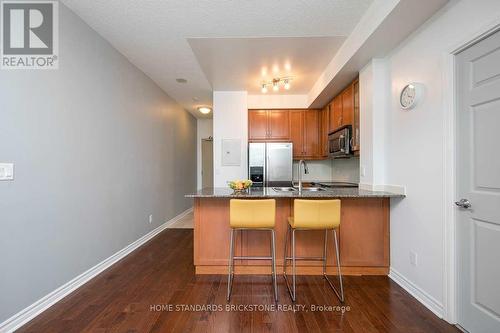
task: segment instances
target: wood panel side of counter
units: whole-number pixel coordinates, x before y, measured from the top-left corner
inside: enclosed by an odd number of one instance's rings
[[[389,198],[350,198],[342,200],[342,219],[339,233],[341,261],[346,273],[351,272],[355,274],[387,274],[389,266]],[[230,233],[229,222],[229,198],[196,198],[194,210],[195,221],[194,240],[194,261],[197,273],[202,274],[219,274],[228,263]],[[250,255],[254,256],[269,255],[270,247],[270,233],[265,231],[238,231],[236,239],[235,255]],[[283,265],[284,244],[287,225],[287,218],[293,213],[293,199],[283,198],[277,200],[276,243],[277,266]],[[297,256],[322,256],[324,231],[302,231],[297,233]],[[263,261],[239,261],[240,265],[249,266],[244,269],[236,269],[243,274],[259,274],[263,268]],[[306,272],[322,274],[313,267],[321,266],[321,262],[307,261],[300,261],[297,266],[303,266]],[[335,267],[332,232],[328,234],[329,267]]]
[[[229,215],[229,200],[221,198],[196,198],[194,205],[194,262],[195,266],[202,265],[227,265],[228,261],[230,240]],[[235,246],[235,256],[241,255],[242,244],[241,235],[237,235]]]

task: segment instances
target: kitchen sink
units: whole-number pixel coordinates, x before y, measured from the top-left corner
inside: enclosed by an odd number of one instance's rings
[[[280,192],[292,192],[298,190],[292,187],[273,187],[273,190]]]
[[[302,191],[309,191],[313,192],[320,191],[327,191],[323,188],[319,187],[304,187],[303,186]]]

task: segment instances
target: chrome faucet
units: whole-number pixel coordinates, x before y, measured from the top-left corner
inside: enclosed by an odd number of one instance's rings
[[[307,165],[305,161],[304,160],[300,160],[298,164],[298,173],[299,189],[299,193],[302,192],[303,185],[302,184],[302,177],[301,166],[303,163],[304,169],[304,174],[308,174],[309,173]]]

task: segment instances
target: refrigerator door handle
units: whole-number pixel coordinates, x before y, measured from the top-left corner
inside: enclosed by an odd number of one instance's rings
[[[266,181],[266,185],[264,186],[268,187],[269,185],[269,174],[268,176],[269,168],[270,161],[270,157],[267,153],[266,158],[266,179],[267,177]]]
[[[267,143],[265,145],[265,149],[264,166],[264,187],[268,187],[268,169],[269,159]]]

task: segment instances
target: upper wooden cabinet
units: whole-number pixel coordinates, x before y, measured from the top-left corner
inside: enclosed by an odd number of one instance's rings
[[[289,110],[248,110],[248,135],[250,141],[286,141],[290,140],[289,114]]]
[[[248,118],[249,140],[263,140],[267,139],[268,133],[268,127],[267,110],[249,110],[248,114]]]
[[[342,96],[343,95],[338,95],[338,96],[334,98],[332,102],[330,104],[330,118],[329,122],[330,126],[330,132],[331,132],[338,128],[342,126],[343,111]]]
[[[354,124],[353,123],[354,117],[354,102],[353,87],[354,86],[350,85],[342,92],[341,96],[342,98],[342,117],[341,126],[350,125]]]
[[[290,136],[289,117],[289,110],[269,110],[268,113],[268,118],[269,138],[275,140],[289,140]]]
[[[359,81],[357,79],[350,84],[324,108],[329,108],[328,114],[330,119],[326,120],[323,118],[322,122],[328,124],[328,132],[334,131],[343,126],[350,125],[352,126],[352,137],[351,146],[356,155],[360,148],[360,136],[359,121],[360,117],[359,96]]]
[[[359,115],[360,111],[359,104],[359,84],[357,80],[347,87],[321,110],[314,109],[300,110],[248,110],[248,133],[249,141],[293,141],[293,159],[325,159],[329,157],[328,148],[328,134],[347,124],[352,126],[352,137],[351,146],[355,154],[359,154],[360,144]]]
[[[304,140],[303,145],[304,149],[304,153],[303,157],[308,158],[318,158],[320,155],[320,145],[319,128],[320,122],[319,124],[320,116],[319,118],[320,110],[304,110]]]
[[[290,138],[293,144],[293,156],[294,158],[303,156],[304,154],[303,141],[304,143],[304,133],[303,129],[304,127],[304,123],[303,110],[290,110],[290,119],[289,123],[290,133]]]
[[[360,148],[360,117],[359,94],[359,82],[357,79],[353,84],[353,136],[352,147],[353,151],[358,152]]]
[[[312,109],[308,110],[290,110],[290,126],[291,140],[293,144],[293,159],[318,159],[323,158],[320,149],[320,110]]]
[[[323,158],[327,158],[328,156],[328,146],[329,122],[330,104],[327,104],[320,112],[320,134],[319,132],[320,138],[319,140],[320,144],[320,148],[319,146],[320,151],[319,153]]]

